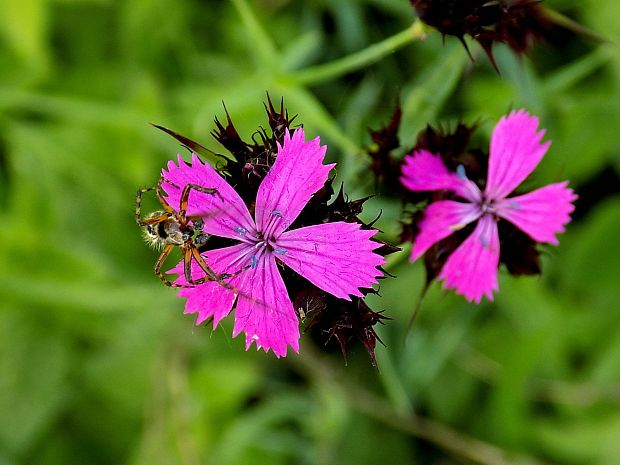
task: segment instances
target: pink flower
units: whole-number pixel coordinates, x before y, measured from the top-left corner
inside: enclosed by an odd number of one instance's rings
[[[498,289],[497,278],[500,250],[497,222],[502,219],[509,221],[536,241],[558,245],[556,234],[564,231],[564,225],[570,221],[570,213],[575,209],[572,203],[577,197],[567,185],[567,181],[548,185],[527,194],[508,197],[538,165],[548,149],[550,142],[541,143],[545,130],[537,131],[539,120],[520,109],[502,118],[494,129],[491,140],[487,181],[483,191],[472,181],[468,179],[462,166],[455,173],[447,169],[440,156],[423,149],[405,157],[401,180],[402,184],[412,191],[450,191],[463,201],[449,200],[438,200],[429,204],[419,225],[419,232],[414,241],[410,261],[416,260],[435,244],[471,223],[477,221],[472,233],[465,240],[447,259],[439,275],[444,281],[444,287],[454,289],[469,300],[479,303],[483,295],[492,301],[494,292]]]
[[[257,194],[253,217],[241,197],[216,170],[193,155],[191,166],[178,157],[178,167],[172,160],[162,172],[165,181],[162,185],[172,205],[178,205],[182,187],[189,183],[217,188],[220,195],[210,195],[194,191],[190,196],[187,214],[204,216],[203,232],[238,242],[231,246],[207,251],[203,256],[211,268],[217,273],[238,274],[226,281],[240,291],[239,295],[213,281],[180,290],[178,295],[187,298],[185,313],[197,313],[196,325],[212,317],[214,327],[229,314],[237,299],[233,337],[244,331],[246,335],[246,350],[254,343],[267,352],[271,349],[277,357],[286,355],[288,346],[299,352],[298,318],[280,273],[280,265],[286,265],[319,288],[339,298],[349,300],[354,296],[363,297],[359,288],[370,288],[382,273],[377,267],[384,263],[384,257],[372,252],[383,244],[370,240],[377,230],[362,229],[359,223],[331,222],[288,230],[314,194],[323,187],[334,164],[322,165],[326,150],[318,138],[305,143],[303,129],[297,129],[291,136],[287,130],[275,162],[261,183]],[[185,284],[182,263],[170,271],[180,275],[176,282]],[[205,275],[194,263],[194,280]]]

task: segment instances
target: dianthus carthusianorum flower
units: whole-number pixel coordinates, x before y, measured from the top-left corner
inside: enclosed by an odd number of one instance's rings
[[[551,184],[526,194],[508,197],[538,165],[548,149],[550,142],[541,143],[545,130],[537,131],[539,120],[521,109],[503,117],[495,127],[491,140],[486,183],[483,190],[469,178],[462,164],[454,172],[445,166],[440,155],[419,149],[406,157],[402,169],[401,183],[411,191],[440,191],[451,193],[450,198],[433,201],[426,208],[417,226],[418,232],[414,240],[410,260],[416,260],[436,244],[475,222],[473,230],[449,256],[441,268],[438,279],[444,279],[444,287],[454,289],[471,301],[480,302],[483,295],[492,300],[494,291],[498,290],[497,273],[500,257],[500,239],[497,224],[504,219],[518,228],[536,242],[558,244],[556,234],[564,231],[564,225],[568,223],[576,196],[565,182]]]
[[[246,333],[246,350],[254,343],[266,351],[272,350],[277,357],[285,356],[289,345],[295,352],[299,350],[298,316],[282,276],[282,265],[293,270],[319,289],[346,301],[365,296],[361,289],[371,288],[383,273],[378,269],[384,262],[383,256],[374,251],[384,245],[371,239],[377,231],[356,222],[334,221],[291,228],[313,196],[323,188],[334,165],[323,165],[326,148],[316,139],[305,142],[303,129],[296,129],[292,135],[285,128],[282,143],[277,142],[275,162],[267,167],[249,209],[247,203],[219,172],[193,155],[191,164],[185,163],[179,156],[177,165],[171,161],[162,173],[167,200],[173,205],[178,205],[182,187],[190,183],[217,189],[218,196],[192,191],[186,214],[204,216],[203,233],[228,239],[235,245],[204,251],[203,258],[216,273],[232,275],[225,281],[239,291],[239,295],[217,282],[211,281],[181,290],[179,295],[187,298],[185,313],[197,313],[197,324],[212,318],[214,327],[229,314],[236,302],[233,337],[242,332]],[[186,285],[182,264],[171,271],[182,275],[175,282]],[[255,169],[247,170],[248,161],[241,172],[248,180],[257,173]],[[198,264],[193,264],[193,280],[204,275]],[[251,166],[259,166],[255,159]]]

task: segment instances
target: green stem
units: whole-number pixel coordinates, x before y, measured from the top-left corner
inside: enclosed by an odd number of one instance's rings
[[[389,54],[411,42],[425,37],[425,29],[423,24],[417,19],[410,27],[382,41],[372,45],[360,51],[336,60],[320,65],[315,66],[292,74],[291,77],[296,84],[313,84],[339,77],[345,74],[352,72],[377,61]]]
[[[277,65],[279,57],[275,45],[267,32],[260,23],[256,16],[248,4],[246,0],[232,0],[233,5],[235,6],[244,26],[244,29],[251,42],[253,51],[256,55],[262,67],[267,69]]]
[[[587,38],[596,42],[612,44],[613,42],[601,35],[555,10],[543,6],[542,10],[545,16],[555,24],[565,28],[575,33],[582,35]]]
[[[420,292],[415,306],[413,310],[405,332],[405,336],[410,332],[416,319],[420,309],[423,301],[430,286],[432,282],[431,282],[427,281],[422,288]]]

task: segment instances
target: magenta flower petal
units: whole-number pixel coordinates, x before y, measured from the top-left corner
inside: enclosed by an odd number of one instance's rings
[[[444,279],[444,288],[453,289],[459,294],[463,295],[470,301],[480,302],[484,294],[489,300],[493,300],[493,291],[498,290],[497,276],[500,250],[497,224],[495,219],[489,215],[485,215],[480,218],[476,227],[472,233],[449,257],[442,269],[438,279]]]
[[[212,316],[214,330],[219,322],[229,314],[232,308],[235,297],[234,293],[217,282],[209,281],[191,288],[182,288],[176,296],[187,298],[184,314],[197,313],[196,326]],[[226,273],[232,274],[241,269],[244,264],[242,259],[246,256],[249,248],[247,244],[242,243],[230,247],[211,250],[202,256],[208,264],[217,274]],[[167,273],[179,273],[179,278],[174,282],[183,285],[187,285],[184,275],[184,265],[182,261],[174,268]],[[203,277],[204,273],[197,263],[192,261],[192,279],[198,279]],[[226,280],[232,286],[240,288],[241,275]]]
[[[326,146],[321,146],[318,137],[309,142],[304,142],[304,131],[300,128],[295,131],[292,136],[286,131],[283,144],[279,149],[276,161],[260,185],[257,195],[255,213],[256,226],[263,234],[276,236],[291,225],[312,196],[323,186],[328,177],[329,172],[336,164],[323,165],[326,150]]]
[[[410,261],[414,261],[422,255],[437,242],[445,238],[480,217],[481,211],[479,207],[472,203],[464,203],[447,200],[442,200],[431,203],[426,209],[423,218],[418,224],[419,232],[414,241],[410,258]]]
[[[385,258],[372,252],[382,245],[369,239],[378,231],[361,229],[358,223],[335,222],[306,227],[284,232],[278,240],[275,254],[278,259],[321,289],[343,299],[350,300],[350,295],[363,297],[358,288],[370,288],[383,273],[376,268],[384,263]]]
[[[193,153],[191,166],[178,155],[178,166],[172,161],[168,162],[167,171],[162,169],[162,175],[165,181],[162,186],[167,196],[167,200],[174,209],[179,209],[182,190],[175,186],[184,186],[188,184],[194,184],[208,188],[214,188],[218,189],[218,194],[208,194],[196,191],[190,193],[187,212],[189,216],[193,215],[202,216],[204,220],[204,231],[210,234],[228,238],[243,240],[243,236],[249,231],[254,232],[256,228],[245,204],[239,195],[213,167],[204,163]]]
[[[556,245],[560,242],[555,235],[564,231],[564,225],[570,222],[570,214],[574,209],[573,203],[577,198],[572,189],[567,187],[568,181],[551,184],[526,194],[503,200],[498,206],[497,214],[506,219],[525,232],[536,241],[550,243]]]
[[[272,350],[277,357],[286,357],[288,345],[296,352],[299,352],[299,337],[298,319],[277,266],[272,254],[263,254],[258,260],[256,266],[247,270],[240,275],[248,285],[241,283],[240,287],[249,292],[251,299],[240,296],[236,307],[233,334],[234,338],[241,332],[246,333],[246,350],[255,342],[258,349],[262,349],[266,352]]]
[[[462,197],[473,202],[478,201],[481,196],[480,191],[476,185],[465,177],[450,171],[443,162],[440,156],[423,149],[413,152],[413,154],[405,156],[402,171],[401,183],[407,188],[412,191],[425,191],[448,190],[456,193]]]
[[[540,143],[545,133],[544,129],[537,132],[539,121],[537,117],[529,115],[525,110],[512,111],[508,116],[501,117],[493,132],[490,147],[488,180],[485,191],[487,198],[497,200],[504,198],[523,182],[528,175],[534,170],[546,153],[551,142]]]

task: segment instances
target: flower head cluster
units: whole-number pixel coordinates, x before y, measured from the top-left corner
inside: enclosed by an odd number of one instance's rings
[[[480,0],[410,0],[417,14],[422,21],[435,28],[444,35],[450,35],[458,37],[466,48],[464,36],[468,35],[480,43],[495,67],[496,67],[492,51],[493,44],[498,42],[505,43],[518,53],[523,53],[537,40],[543,37],[554,26],[551,20],[547,18],[538,0],[500,0],[496,1]]]
[[[439,154],[420,148],[406,157],[402,169],[402,185],[413,192],[434,192],[438,194],[418,218],[411,256],[412,261],[429,252],[440,265],[435,267],[446,288],[452,288],[469,300],[479,302],[483,295],[490,299],[498,288],[497,271],[500,260],[500,229],[507,232],[505,239],[528,243],[526,236],[533,242],[558,244],[556,234],[564,231],[564,225],[569,222],[576,196],[565,182],[554,183],[526,194],[509,196],[537,166],[547,151],[551,142],[541,143],[545,130],[537,131],[539,120],[520,109],[502,118],[493,130],[488,161],[488,172],[485,182],[475,182],[476,170],[469,172],[465,165],[459,163],[453,170]],[[516,273],[532,271],[526,267],[520,268],[516,266]],[[528,254],[537,256],[530,247]],[[506,223],[513,227],[505,229]]]
[[[333,330],[322,328],[330,336],[338,336],[341,344],[354,335],[358,335],[373,357],[376,335],[371,327],[380,320],[367,317],[374,312],[359,303],[383,274],[379,267],[386,261],[383,256],[392,251],[371,238],[378,232],[357,219],[363,201],[347,202],[342,194],[331,204],[327,203],[333,192],[329,175],[335,164],[322,164],[326,151],[317,138],[306,142],[304,129],[289,130],[291,120],[283,107],[277,113],[270,102],[267,109],[272,135],[261,128],[250,145],[241,139],[229,118],[226,127],[218,122],[214,135],[236,158],[226,162],[227,178],[193,154],[191,163],[186,163],[179,155],[177,163],[171,161],[163,172],[163,186],[170,205],[178,205],[183,185],[194,184],[218,189],[218,196],[193,192],[189,199],[187,211],[188,216],[203,216],[203,232],[219,238],[208,243],[202,255],[214,272],[226,276],[230,289],[213,280],[182,289],[178,295],[187,299],[185,313],[197,313],[197,325],[211,318],[214,327],[235,308],[234,337],[242,332],[246,334],[246,350],[253,344],[280,357],[286,355],[288,347],[299,351],[299,318],[307,318],[310,323],[332,320]],[[362,330],[344,335],[339,332],[341,319],[347,317],[361,322]],[[170,271],[180,275],[176,283],[185,285],[182,263]],[[202,269],[194,262],[191,277],[195,280],[205,275]]]

